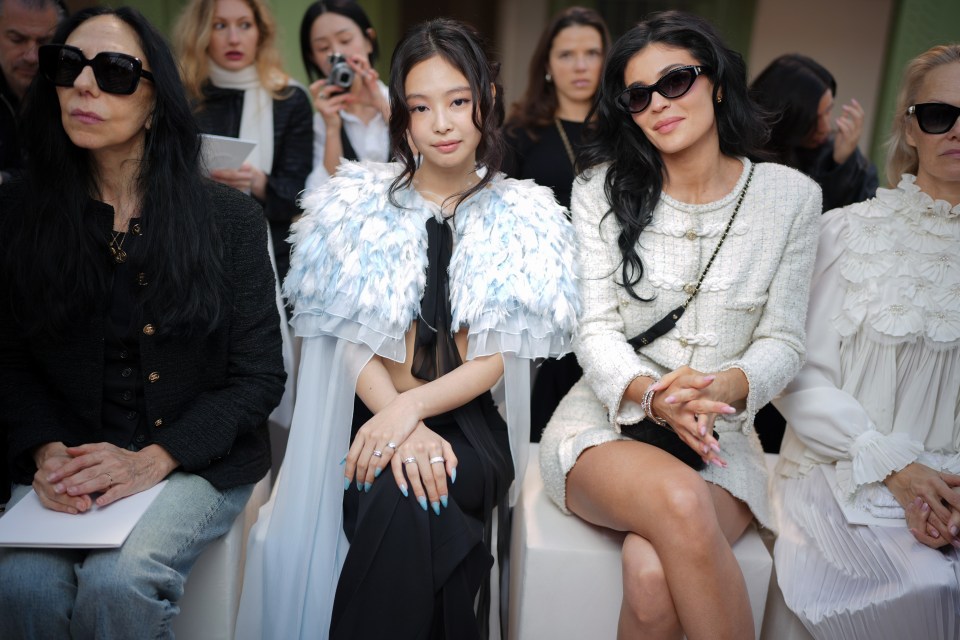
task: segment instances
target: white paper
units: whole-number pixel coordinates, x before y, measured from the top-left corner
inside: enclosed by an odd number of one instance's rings
[[[868,511],[855,505],[844,496],[844,491],[839,487],[836,477],[836,470],[834,464],[820,464],[819,467],[822,471],[830,488],[848,523],[856,525],[867,525],[906,528],[906,518],[883,518],[875,516]]]
[[[151,489],[124,498],[104,507],[93,506],[89,511],[75,515],[51,510],[44,507],[33,489],[0,518],[0,546],[60,548],[113,548],[120,547],[141,517],[166,484],[163,480]]]
[[[238,169],[250,154],[256,145],[255,141],[244,139],[208,134],[201,134],[202,142],[202,147],[201,151],[203,164],[207,171],[218,169]]]

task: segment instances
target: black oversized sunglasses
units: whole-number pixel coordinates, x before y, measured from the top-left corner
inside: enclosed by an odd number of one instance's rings
[[[48,44],[39,47],[39,68],[44,77],[57,86],[71,87],[86,66],[91,66],[98,86],[104,92],[114,94],[129,95],[135,92],[141,77],[153,82],[153,76],[149,71],[143,70],[141,60],[128,54],[116,52],[101,52],[92,59],[87,59],[79,48],[64,44]]]
[[[633,85],[625,89],[618,97],[618,103],[620,107],[629,113],[634,114],[644,111],[650,104],[654,90],[669,99],[679,98],[687,93],[692,87],[697,77],[707,72],[706,67],[690,65],[676,68],[667,73],[652,85]]]
[[[960,114],[960,107],[942,103],[923,103],[910,106],[907,110],[907,115],[915,116],[920,129],[927,134],[942,134],[948,132],[955,124]]]

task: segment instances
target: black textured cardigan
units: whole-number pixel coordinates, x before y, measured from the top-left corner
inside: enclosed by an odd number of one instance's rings
[[[284,375],[274,277],[267,251],[266,224],[260,207],[253,199],[233,189],[210,182],[207,196],[223,242],[230,314],[208,338],[191,340],[161,338],[147,308],[140,336],[141,363],[148,420],[153,429],[152,443],[162,446],[180,465],[180,470],[198,474],[220,490],[258,481],[271,466],[266,419],[283,394]],[[12,481],[30,485],[35,469],[31,451],[43,443],[61,441],[70,446],[98,441],[103,385],[105,319],[102,314],[77,319],[70,339],[56,343],[27,338],[13,320],[8,298],[0,300],[0,427],[6,427]],[[15,185],[0,186],[0,218],[26,214],[17,197],[24,191]],[[113,220],[103,215],[104,238],[108,236]]]

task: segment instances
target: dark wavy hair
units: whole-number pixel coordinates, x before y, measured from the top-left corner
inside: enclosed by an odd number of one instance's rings
[[[370,42],[372,49],[368,57],[371,67],[375,64],[379,54],[379,47],[376,37],[371,37],[369,32],[374,30],[370,20],[363,9],[353,0],[319,0],[308,6],[301,21],[300,30],[300,50],[304,67],[311,82],[326,77],[313,60],[310,33],[316,19],[326,13],[336,13],[349,19],[358,26],[363,37]]]
[[[569,7],[556,15],[541,35],[530,61],[527,88],[521,100],[513,104],[507,123],[508,128],[524,128],[535,140],[536,134],[535,129],[552,125],[558,108],[558,100],[555,83],[545,81],[545,75],[553,42],[561,31],[571,26],[581,26],[593,28],[601,35],[602,53],[606,54],[610,47],[610,35],[603,18],[596,10],[580,7]]]
[[[461,22],[446,18],[440,18],[422,23],[411,29],[396,48],[392,57],[389,89],[391,113],[389,127],[392,154],[402,163],[404,170],[392,183],[390,189],[390,201],[397,206],[394,193],[411,185],[417,166],[417,161],[407,139],[410,117],[409,107],[406,101],[405,82],[408,74],[415,65],[436,56],[441,57],[464,75],[470,86],[474,105],[473,122],[482,135],[476,153],[477,165],[487,170],[479,182],[469,189],[456,195],[457,206],[492,180],[500,168],[504,153],[504,145],[501,127],[504,115],[502,87],[497,83],[499,64],[490,59],[483,39],[473,28]]]
[[[834,97],[838,87],[833,75],[824,67],[809,57],[798,54],[788,54],[779,57],[769,64],[756,78],[750,86],[750,96],[770,114],[771,134],[768,149],[776,161],[794,167],[798,167],[797,149],[801,148],[816,126],[819,103],[824,93],[829,90]]]
[[[198,337],[210,334],[226,316],[226,289],[221,240],[209,209],[199,165],[200,137],[181,83],[177,64],[163,36],[135,9],[95,7],[75,13],[59,27],[52,41],[61,44],[86,20],[110,15],[128,25],[136,34],[153,77],[154,107],[136,177],[136,189],[140,195],[143,251],[130,258],[134,270],[147,272],[150,282],[136,296],[137,307],[149,307],[159,335]],[[73,144],[61,124],[61,109],[56,87],[40,73],[26,95],[21,134],[28,150],[25,213],[4,212],[4,216],[16,215],[5,266],[21,313],[18,319],[28,333],[67,338],[78,319],[102,312],[109,289],[107,240],[88,210],[89,199],[100,199],[100,179],[88,151]]]
[[[748,96],[745,63],[740,55],[726,46],[710,23],[694,15],[676,10],[653,14],[619,38],[607,56],[596,101],[591,115],[596,121],[578,162],[585,169],[609,162],[605,180],[605,191],[610,207],[607,215],[613,215],[620,226],[618,245],[622,256],[621,267],[622,284],[632,298],[641,299],[633,289],[643,277],[643,265],[636,248],[640,234],[649,223],[663,188],[664,163],[659,153],[628,114],[618,104],[618,97],[625,89],[625,69],[631,59],[650,44],[658,43],[686,50],[703,66],[714,83],[713,100],[721,153],[730,156],[744,156],[754,159],[765,159],[763,149],[768,136],[763,110]],[[716,98],[722,89],[723,101],[717,104]]]

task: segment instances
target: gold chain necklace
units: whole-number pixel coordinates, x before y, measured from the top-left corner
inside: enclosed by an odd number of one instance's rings
[[[113,232],[112,237],[108,245],[111,254],[115,262],[119,264],[125,262],[127,258],[127,253],[123,250],[122,246],[126,238],[126,234],[122,232]],[[120,238],[118,243],[118,239],[122,234],[124,238]]]
[[[563,127],[559,118],[555,118],[554,121],[564,146],[572,167],[575,169],[575,153]]]

